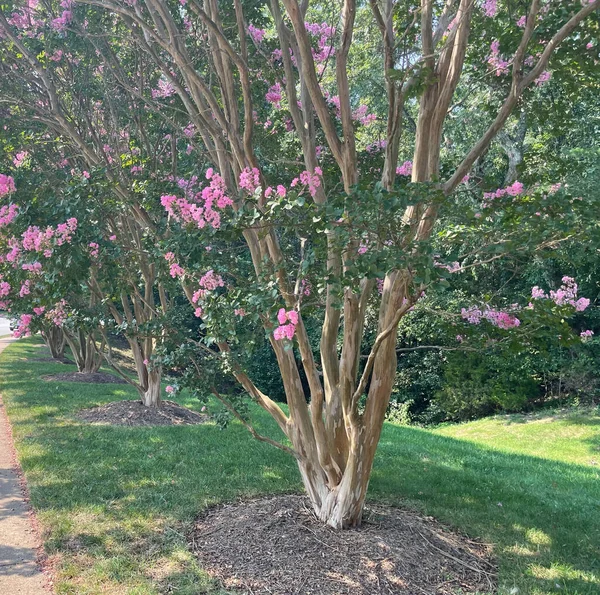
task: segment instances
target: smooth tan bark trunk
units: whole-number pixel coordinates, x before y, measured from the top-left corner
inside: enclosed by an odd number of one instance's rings
[[[102,362],[102,356],[96,348],[95,340],[92,334],[86,334],[84,331],[80,330],[72,334],[65,331],[64,333],[66,341],[69,345],[79,373],[86,374],[94,373],[98,371]]]
[[[141,392],[141,399],[143,404],[148,407],[159,407],[161,403],[161,373],[160,369],[154,369],[147,372],[147,382],[145,388]]]
[[[64,352],[66,344],[66,339],[62,329],[56,326],[51,326],[41,332],[42,336],[54,359],[61,360],[65,360]]]

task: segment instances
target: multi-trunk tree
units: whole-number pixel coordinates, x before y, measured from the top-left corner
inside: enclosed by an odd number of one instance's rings
[[[563,50],[584,51],[598,25],[599,1],[533,1],[516,5],[501,0],[391,1],[370,0],[369,4],[346,0],[336,7],[295,0],[272,0],[259,7],[235,0],[232,6],[211,0],[119,2],[115,0],[78,0],[51,7],[57,16],[38,25],[35,32],[97,43],[120,93],[148,105],[162,102],[158,112],[173,122],[187,121],[185,128],[202,149],[195,163],[152,190],[170,218],[170,231],[159,238],[172,276],[179,279],[205,330],[196,353],[222,361],[255,402],[271,414],[292,446],[261,437],[294,454],[317,517],[335,527],[359,525],[372,466],[396,372],[396,331],[400,321],[438,276],[430,241],[438,222],[456,203],[456,191],[532,87],[543,85],[551,77],[552,57]],[[464,93],[481,77],[499,77],[496,105],[481,132],[462,155],[444,134],[448,112],[461,109],[457,88]],[[288,405],[285,412],[245,372],[235,352],[243,348],[237,334],[242,325],[262,327],[269,337],[279,367]],[[52,112],[51,125],[67,136],[74,122],[63,114],[38,55],[26,49],[31,18],[0,15],[3,47],[29,62],[29,84],[41,90]],[[377,89],[368,89],[354,70],[360,38],[366,32],[378,31]],[[510,198],[528,214],[527,192],[517,181],[485,201],[481,210],[488,216],[491,200]],[[136,199],[120,195],[140,230],[153,228]],[[303,315],[311,311],[322,318],[319,346],[310,343]],[[133,63],[122,69],[123,45],[148,62],[148,80]],[[376,312],[374,339],[365,351],[364,338],[368,307]],[[516,326],[514,314],[496,312],[494,319],[503,330]],[[416,114],[413,146],[404,132],[406,111]],[[214,388],[215,396],[236,414],[235,403]],[[89,160],[89,142],[70,135]],[[482,216],[465,214],[465,228]],[[399,163],[409,149],[414,156]]]

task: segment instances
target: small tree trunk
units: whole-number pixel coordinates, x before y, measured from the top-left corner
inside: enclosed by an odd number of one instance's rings
[[[160,368],[155,368],[147,372],[147,384],[145,388],[140,391],[141,399],[143,404],[148,407],[159,407],[161,403],[161,372]]]
[[[65,330],[64,334],[66,341],[69,345],[79,373],[86,374],[96,373],[100,367],[102,362],[102,358],[95,346],[95,340],[92,333],[86,333],[81,329],[72,335]]]
[[[66,344],[66,338],[61,328],[54,325],[52,325],[42,331],[42,336],[46,344],[50,351],[53,358],[62,361],[65,359],[64,352]]]

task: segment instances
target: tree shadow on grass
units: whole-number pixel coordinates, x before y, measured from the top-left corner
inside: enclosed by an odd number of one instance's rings
[[[494,543],[500,559],[500,583],[510,584],[521,576],[527,586],[522,592],[556,592],[557,586],[567,593],[600,593],[600,469],[528,456],[501,452],[475,444],[433,434],[419,429],[387,425],[383,434],[371,484],[373,496],[392,502],[400,496],[427,513],[489,543]]]

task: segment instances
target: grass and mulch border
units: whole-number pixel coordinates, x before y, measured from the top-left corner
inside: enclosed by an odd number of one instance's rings
[[[189,550],[188,538],[198,514],[213,505],[261,496],[302,491],[295,463],[282,452],[252,439],[240,424],[234,423],[225,431],[210,422],[199,425],[135,427],[88,424],[76,418],[80,410],[136,396],[130,386],[113,384],[97,385],[42,381],[41,376],[65,372],[65,364],[30,361],[41,353],[35,338],[12,344],[0,358],[0,387],[12,425],[19,456],[43,531],[46,552],[55,565],[57,595],[108,593],[134,595],[224,593]],[[499,592],[538,595],[550,593],[593,594],[600,592],[600,468],[596,463],[600,446],[600,415],[597,410],[556,416],[550,421],[505,417],[432,430],[385,424],[370,487],[370,502],[409,508],[424,516],[431,516],[450,528],[493,545],[499,565]],[[258,412],[257,427],[263,433],[278,435],[269,418]],[[184,394],[177,397],[178,403],[200,413],[201,404]]]

